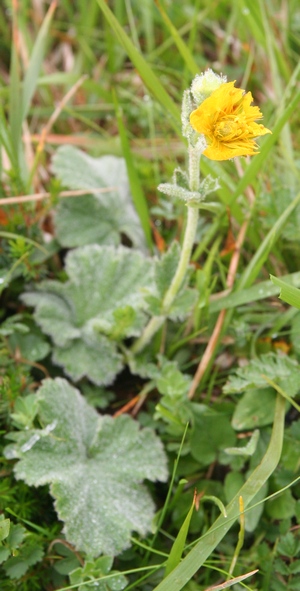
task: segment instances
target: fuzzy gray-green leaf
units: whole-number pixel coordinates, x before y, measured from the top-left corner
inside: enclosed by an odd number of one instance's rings
[[[126,168],[124,159],[109,155],[98,158],[92,157],[72,146],[63,146],[58,149],[53,159],[53,171],[64,186],[74,190],[81,189],[88,191],[85,196],[73,197],[61,200],[56,210],[55,221],[56,234],[59,241],[64,247],[74,247],[93,243],[119,245],[121,237],[121,233],[126,234],[135,247],[145,248],[144,234],[139,219],[132,202]],[[113,188],[113,190],[105,193],[89,194],[89,190],[97,188]]]
[[[66,270],[69,280],[63,283],[56,281],[45,281],[39,286],[38,291],[25,294],[22,299],[29,305],[35,306],[35,319],[44,332],[53,338],[54,345],[54,361],[65,368],[67,374],[77,381],[85,375],[98,385],[111,383],[115,376],[122,367],[122,359],[117,350],[117,341],[122,337],[130,337],[139,335],[146,320],[144,313],[145,304],[143,290],[153,285],[153,262],[138,252],[121,246],[117,249],[108,246],[89,245],[71,251],[66,258]],[[122,317],[122,326],[119,325]]]
[[[74,340],[67,346],[62,348],[54,347],[53,358],[54,363],[64,368],[66,374],[71,377],[75,382],[86,376],[94,383],[98,385],[103,385],[110,384],[116,375],[123,367],[122,359],[121,355],[117,352],[116,344],[103,335],[98,335],[94,342],[88,342],[83,339],[78,339]]]
[[[299,365],[296,361],[289,357],[270,353],[251,360],[248,365],[238,369],[229,379],[223,390],[226,393],[240,393],[247,389],[256,388],[266,388],[270,386],[266,379],[267,378],[273,381],[279,386],[291,397],[295,396],[299,388]]]
[[[156,286],[160,296],[163,297],[169,288],[176,271],[178,264],[180,256],[180,247],[178,243],[174,241],[171,245],[167,252],[156,262],[155,267],[155,280]]]
[[[44,428],[17,433],[15,437],[16,443],[6,447],[6,457],[19,459],[14,468],[16,477],[33,486],[49,484],[59,518],[64,522],[64,529],[67,539],[79,549],[94,557],[102,553],[114,555],[128,547],[132,530],[144,536],[150,528],[154,512],[153,502],[147,490],[141,483],[146,478],[150,480],[167,480],[166,459],[160,441],[151,429],[140,429],[138,423],[126,414],[115,419],[109,416],[100,416],[67,381],[59,378],[55,380],[45,380],[37,395],[39,406],[39,421]]]

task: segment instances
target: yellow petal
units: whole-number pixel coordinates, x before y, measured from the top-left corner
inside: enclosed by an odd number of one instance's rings
[[[190,116],[190,122],[192,127],[200,134],[205,136],[207,143],[207,147],[203,153],[209,158],[215,160],[225,160],[240,156],[253,155],[258,152],[258,146],[253,140],[258,137],[272,132],[260,124],[254,121],[261,119],[262,115],[258,106],[250,106],[253,100],[251,92],[245,94],[243,90],[234,87],[234,82],[228,82],[223,84],[218,88],[193,111]]]
[[[241,156],[254,155],[258,153],[258,147],[252,139],[251,144],[249,140],[247,145],[237,145],[239,144],[232,145],[221,143],[216,144],[209,146],[205,149],[203,153],[207,158],[218,161],[233,159],[234,157]]]

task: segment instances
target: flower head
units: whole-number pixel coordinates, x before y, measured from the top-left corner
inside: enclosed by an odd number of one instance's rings
[[[272,132],[261,124],[254,122],[263,117],[258,106],[250,106],[253,100],[251,92],[245,93],[242,89],[234,88],[234,81],[222,84],[215,90],[191,113],[190,118],[191,126],[200,134],[204,135],[207,143],[207,147],[202,154],[213,160],[225,160],[240,156],[253,155],[258,152],[258,147],[254,140],[255,138]]]

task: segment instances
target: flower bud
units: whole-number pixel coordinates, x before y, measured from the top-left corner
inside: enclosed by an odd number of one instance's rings
[[[214,92],[218,88],[227,81],[227,77],[222,75],[215,74],[211,69],[207,69],[204,73],[195,76],[191,86],[191,92],[194,99],[197,105],[198,106]]]

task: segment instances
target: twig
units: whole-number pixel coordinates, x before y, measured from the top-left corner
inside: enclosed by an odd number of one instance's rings
[[[88,76],[86,74],[80,77],[80,78],[71,88],[59,103],[46,124],[41,133],[40,139],[37,148],[37,154],[43,150],[44,146],[47,136],[51,129],[53,125],[59,116],[64,107],[71,98],[76,92],[79,87],[81,86]]]
[[[51,129],[53,125],[59,116],[65,105],[76,92],[77,90],[83,83],[87,79],[87,75],[83,75],[71,88],[59,103],[50,117],[46,125],[42,130],[36,153],[34,162],[30,173],[30,177],[29,186],[30,186],[33,180],[39,161],[42,151],[43,151],[47,136]]]
[[[139,395],[136,395],[136,396],[129,401],[129,402],[122,406],[119,410],[114,413],[113,417],[115,418],[123,414],[128,412],[137,402],[139,398]]]
[[[210,587],[209,587],[204,591],[220,591],[233,585],[242,581],[251,576],[252,576],[258,572],[258,569],[257,569],[243,575],[233,578],[229,580],[224,583]]]
[[[192,382],[188,395],[189,399],[193,398],[196,390],[207,368],[213,354],[218,343],[220,334],[223,326],[227,310],[223,309],[219,314],[216,324],[210,339]],[[245,238],[250,219],[250,215],[245,221],[242,226],[239,233],[231,260],[226,281],[227,289],[222,293],[223,295],[229,293],[233,287],[239,261],[241,248]],[[250,204],[250,208],[254,207],[255,199],[255,194],[252,187],[250,185],[244,190]],[[235,163],[238,174],[240,178],[243,176],[243,170],[239,159],[235,159]]]
[[[217,321],[202,358],[200,362],[194,377],[187,398],[192,399],[199,384],[208,366],[219,340],[220,335],[223,325],[227,310],[223,309],[219,314]],[[241,247],[244,241],[249,222],[248,218],[243,224],[240,230],[236,243],[235,250],[232,256],[229,268],[226,282],[229,289],[233,288],[234,281],[236,274],[240,255]]]
[[[51,197],[52,194],[48,192],[43,192],[34,194],[22,196],[16,196],[0,199],[0,205],[6,205],[15,204],[33,201],[39,201]],[[91,188],[76,190],[72,190],[64,191],[60,192],[58,196],[61,198],[80,196],[90,194],[111,192],[117,189],[116,185],[111,187],[101,188]]]

